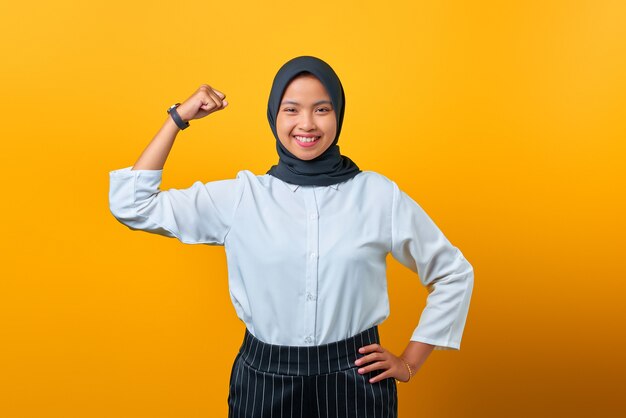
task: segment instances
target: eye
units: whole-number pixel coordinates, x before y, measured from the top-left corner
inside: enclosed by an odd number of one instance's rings
[[[293,108],[287,108],[283,109],[285,112],[295,112],[295,109]]]
[[[325,108],[321,108],[317,110],[324,111],[324,113],[332,111],[331,110],[331,109],[324,107]]]

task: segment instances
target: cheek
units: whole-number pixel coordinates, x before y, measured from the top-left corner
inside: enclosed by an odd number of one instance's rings
[[[276,128],[278,132],[290,133],[291,129],[292,129],[291,125],[288,120],[286,120],[282,118],[278,118],[276,124]]]
[[[277,126],[277,132],[281,140],[285,141],[289,139],[290,133],[290,128],[287,126],[283,124],[284,125]]]
[[[336,133],[336,129],[337,125],[336,122],[330,122],[326,127],[325,131],[329,133],[333,138],[334,139]]]
[[[290,128],[284,123],[280,123],[278,119],[276,125],[276,129],[279,139],[279,140],[283,145],[283,146],[287,147],[289,146]]]

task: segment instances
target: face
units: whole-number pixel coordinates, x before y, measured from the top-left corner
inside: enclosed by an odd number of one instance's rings
[[[329,95],[321,82],[313,75],[307,74],[293,78],[285,90],[276,119],[276,131],[283,146],[295,156],[302,160],[311,160],[322,154],[333,142],[336,136],[337,126],[336,114]]]

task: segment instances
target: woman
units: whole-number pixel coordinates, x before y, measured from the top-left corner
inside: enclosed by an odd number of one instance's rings
[[[286,62],[275,76],[269,96],[267,114],[280,160],[265,175],[256,175],[247,170],[240,171],[235,178],[204,183],[197,181],[188,189],[160,191],[162,169],[177,133],[192,121],[227,107],[224,93],[204,84],[187,100],[168,109],[170,116],[134,166],[110,171],[110,207],[114,216],[128,227],[175,238],[187,244],[224,245],[227,257],[230,295],[237,314],[246,325],[244,340],[232,366],[228,399],[229,417],[249,416],[258,417],[397,417],[396,381],[408,382],[433,349],[459,349],[473,286],[473,269],[458,249],[450,243],[424,211],[390,179],[373,171],[362,171],[351,159],[341,154],[337,144],[345,111],[345,97],[342,85],[334,70],[322,59],[304,55]],[[389,315],[386,279],[386,257],[388,253],[417,274],[429,291],[427,304],[404,352],[399,357],[382,347],[377,328]]]

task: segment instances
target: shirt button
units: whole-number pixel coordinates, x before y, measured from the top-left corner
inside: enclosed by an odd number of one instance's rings
[[[311,343],[312,342],[312,338],[309,336],[308,335],[305,339],[306,344],[307,343]]]
[[[315,219],[317,218],[317,214],[315,213],[311,213],[310,215],[310,219],[314,220]]]
[[[316,257],[316,253],[314,252],[313,251],[310,255],[310,258],[313,259]]]
[[[307,292],[307,300],[311,301],[315,301],[316,299],[315,295],[309,292]]]

